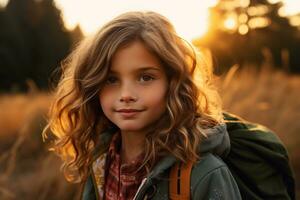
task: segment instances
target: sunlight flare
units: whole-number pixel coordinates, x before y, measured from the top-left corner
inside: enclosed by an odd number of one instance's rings
[[[225,19],[224,23],[224,27],[229,30],[233,30],[237,28],[237,23],[234,17],[227,17],[229,18]]]

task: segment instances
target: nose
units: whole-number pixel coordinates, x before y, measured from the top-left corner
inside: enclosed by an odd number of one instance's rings
[[[128,96],[121,96],[120,101],[123,102],[128,103],[132,102],[136,102],[137,98],[136,100],[136,97]]]
[[[121,88],[120,102],[128,103],[132,102],[136,102],[137,100],[137,98],[135,94],[134,93],[135,89],[129,85],[125,84],[127,85],[123,85],[122,90]]]

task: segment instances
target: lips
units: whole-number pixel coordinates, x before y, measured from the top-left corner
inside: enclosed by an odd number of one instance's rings
[[[134,118],[135,116],[145,110],[133,109],[119,109],[115,111],[120,114],[123,118]]]
[[[118,110],[117,111],[117,112],[128,113],[136,112],[140,112],[144,110],[132,109],[120,109]]]

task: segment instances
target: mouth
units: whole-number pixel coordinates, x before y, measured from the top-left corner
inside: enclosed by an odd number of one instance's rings
[[[120,110],[116,110],[116,112],[125,113],[130,113],[141,112],[144,110],[134,109],[118,109]]]
[[[145,110],[135,109],[119,109],[115,111],[120,114],[123,118],[130,118],[134,117],[138,114],[144,111]]]

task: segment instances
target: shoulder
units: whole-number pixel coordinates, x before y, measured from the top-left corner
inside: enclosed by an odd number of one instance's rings
[[[191,179],[191,185],[192,195],[193,199],[204,199],[208,197],[212,199],[233,199],[233,200],[237,199],[241,199],[240,193],[237,185],[230,171],[227,166],[222,160],[221,158],[210,153],[204,155],[200,161],[195,164],[192,170]]]
[[[195,164],[194,165],[192,171],[192,176],[191,178],[192,182],[196,182],[201,181],[202,178],[204,178],[217,170],[227,170],[227,166],[226,165],[222,160],[221,158],[210,153],[205,154],[207,155],[202,156],[200,160]]]

